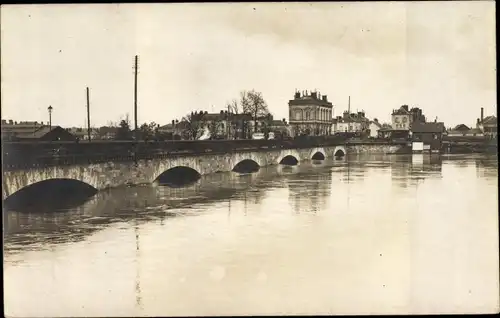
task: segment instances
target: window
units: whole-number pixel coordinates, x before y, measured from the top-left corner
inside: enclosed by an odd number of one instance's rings
[[[295,119],[297,120],[301,120],[302,118],[302,110],[296,110],[295,113]]]

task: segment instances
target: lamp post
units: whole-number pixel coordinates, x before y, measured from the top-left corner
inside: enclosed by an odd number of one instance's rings
[[[48,109],[49,117],[49,130],[51,130],[51,116],[53,108],[53,107],[49,105]]]

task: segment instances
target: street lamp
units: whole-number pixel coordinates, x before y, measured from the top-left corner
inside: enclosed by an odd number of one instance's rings
[[[49,130],[51,130],[51,116],[53,108],[53,107],[49,105],[48,109],[49,115]]]

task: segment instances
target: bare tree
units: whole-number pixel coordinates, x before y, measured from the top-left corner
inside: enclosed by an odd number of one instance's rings
[[[221,118],[217,118],[209,123],[208,127],[210,135],[210,138],[213,139],[217,138],[221,129],[223,123]]]
[[[184,117],[182,121],[186,123],[186,128],[184,132],[185,135],[190,139],[194,140],[203,134],[205,121],[205,115],[202,111],[198,112],[194,111],[196,112],[192,112]]]
[[[241,113],[241,105],[239,104],[237,99],[233,99],[233,100],[227,103],[226,106],[229,112],[230,113],[237,114]]]
[[[254,90],[249,91],[242,91],[240,94],[241,101],[240,102],[244,113],[247,113],[252,115],[254,122],[254,132],[258,131],[257,130],[257,118],[267,116],[269,113],[268,106],[263,97],[261,92],[257,92]]]

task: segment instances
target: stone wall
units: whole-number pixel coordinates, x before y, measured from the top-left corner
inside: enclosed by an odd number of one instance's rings
[[[160,175],[169,169],[180,166],[189,167],[204,175],[222,171],[231,171],[240,162],[247,159],[255,161],[259,166],[278,165],[285,156],[291,155],[299,161],[310,160],[316,152],[320,152],[327,158],[333,157],[337,151],[341,150],[344,154],[353,153],[396,153],[401,146],[377,145],[357,145],[346,147],[342,146],[317,148],[285,150],[272,150],[257,152],[250,152],[230,153],[223,155],[210,155],[178,157],[162,159],[140,160],[136,162],[108,162],[104,163],[29,169],[13,171],[3,171],[2,199],[29,185],[49,179],[72,179],[84,182],[99,190],[107,188],[128,185],[152,183]]]
[[[400,145],[378,144],[366,144],[364,145],[353,145],[347,146],[347,152],[350,154],[395,154],[400,153],[404,151],[406,147]]]
[[[182,166],[191,168],[204,175],[221,171],[231,171],[240,162],[244,160],[252,160],[261,166],[265,166],[279,164],[284,157],[288,155],[294,156],[299,161],[309,160],[317,151],[322,152],[326,157],[333,156],[333,149],[321,148],[313,148],[309,149],[287,150],[273,150],[258,152],[229,153],[225,155],[210,155],[178,157],[163,159],[141,160],[134,162],[108,162],[104,163],[40,168],[12,171],[3,171],[2,199],[29,185],[49,179],[72,179],[84,182],[99,190],[107,188],[125,185],[152,183],[161,174],[171,168]]]

